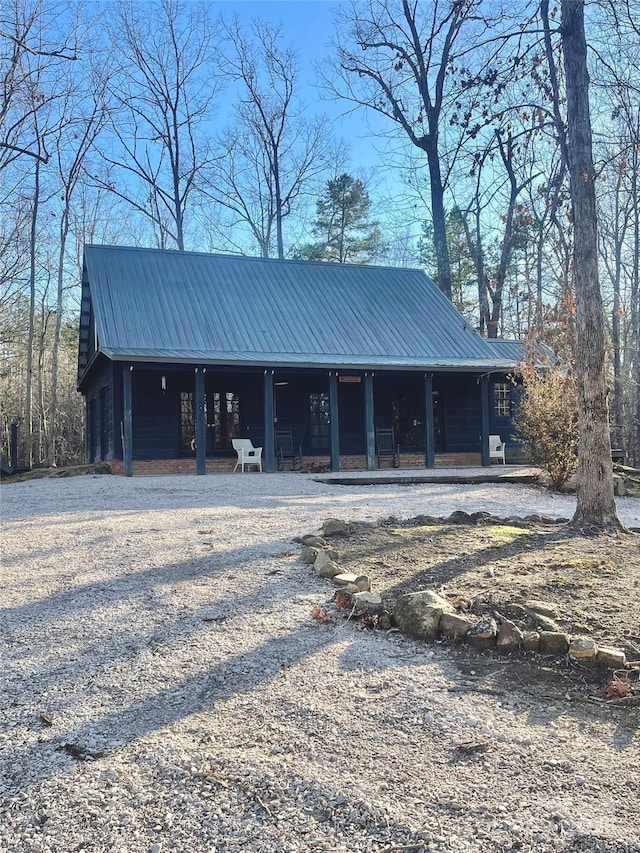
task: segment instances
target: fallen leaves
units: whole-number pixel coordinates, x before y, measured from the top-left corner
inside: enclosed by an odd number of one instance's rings
[[[316,606],[312,612],[312,618],[319,622],[325,622],[330,621],[330,617],[328,611],[322,607]]]
[[[629,682],[615,678],[597,690],[599,695],[605,698],[614,699],[618,699],[623,698],[629,694],[631,690]]]
[[[352,599],[350,594],[339,591],[338,590],[335,594],[333,599],[334,605],[337,611],[341,611],[350,610],[352,607]]]

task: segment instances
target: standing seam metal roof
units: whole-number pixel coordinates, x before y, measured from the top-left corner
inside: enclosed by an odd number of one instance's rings
[[[297,261],[281,261],[235,256],[91,245],[85,247],[85,274],[89,284],[101,350],[115,359],[142,358],[148,360],[211,361],[223,363],[372,365],[406,367],[454,366],[507,368],[511,365],[468,326],[465,319],[421,270]]]

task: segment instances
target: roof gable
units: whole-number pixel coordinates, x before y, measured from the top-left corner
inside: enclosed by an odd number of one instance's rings
[[[88,282],[100,350],[111,358],[271,365],[400,366],[416,368],[434,366],[502,366],[494,351],[471,329],[458,311],[421,270],[297,261],[280,261],[246,257],[105,246],[85,247],[85,277]]]

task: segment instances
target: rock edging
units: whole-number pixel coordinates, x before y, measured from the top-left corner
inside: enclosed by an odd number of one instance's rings
[[[303,546],[300,557],[304,562],[313,566],[317,575],[331,580],[337,588],[333,596],[336,609],[363,618],[369,626],[384,629],[393,627],[414,638],[424,640],[447,639],[464,642],[478,650],[494,649],[499,653],[525,652],[568,657],[571,661],[584,665],[598,665],[615,670],[628,667],[624,650],[599,644],[590,636],[572,635],[561,630],[554,621],[555,607],[545,602],[530,601],[522,610],[529,615],[535,614],[540,630],[525,631],[510,619],[495,611],[492,616],[477,618],[457,612],[454,604],[433,590],[422,590],[400,595],[391,611],[385,606],[382,597],[373,591],[371,577],[344,572],[338,561],[340,553],[323,537],[348,535],[351,526],[346,522],[332,517],[322,525],[322,536],[307,534],[294,540]],[[459,510],[443,521],[474,524],[497,519],[487,513],[468,514]],[[499,518],[500,523],[560,523],[554,519],[538,516]]]

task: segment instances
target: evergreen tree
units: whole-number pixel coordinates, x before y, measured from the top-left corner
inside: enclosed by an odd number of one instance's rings
[[[375,257],[385,253],[381,232],[377,223],[369,220],[371,201],[362,181],[354,178],[345,172],[336,178],[328,181],[323,195],[318,199],[316,206],[316,219],[313,226],[313,234],[316,238],[316,242],[308,244],[301,249],[298,256],[304,259],[330,261],[341,263],[368,263]]]

